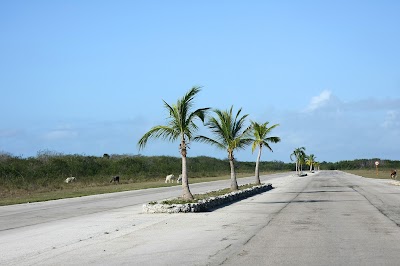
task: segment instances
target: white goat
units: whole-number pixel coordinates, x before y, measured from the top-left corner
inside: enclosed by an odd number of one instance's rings
[[[179,183],[182,181],[182,174],[180,174],[176,182]]]
[[[70,183],[76,181],[76,178],[74,177],[70,177],[66,178],[67,179],[63,182],[67,183]]]
[[[168,175],[167,174],[165,181],[165,183],[173,183],[173,181],[175,178],[176,177],[172,174]]]

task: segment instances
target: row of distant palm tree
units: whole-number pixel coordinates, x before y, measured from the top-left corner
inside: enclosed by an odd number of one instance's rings
[[[262,149],[263,145],[272,151],[269,143],[279,143],[280,137],[270,137],[269,135],[272,129],[278,126],[278,124],[269,127],[267,122],[261,124],[253,121],[246,128],[246,120],[249,114],[241,115],[242,109],[240,108],[235,114],[232,106],[229,110],[211,109],[210,107],[197,109],[191,112],[195,95],[200,92],[200,87],[192,87],[182,98],[178,100],[176,104],[170,105],[164,101],[164,105],[169,112],[168,124],[156,126],[152,128],[137,142],[140,149],[144,148],[150,138],[161,138],[174,141],[179,139],[180,143],[179,147],[182,160],[182,187],[184,199],[193,199],[192,193],[190,192],[187,171],[187,152],[188,144],[191,140],[210,144],[227,151],[231,170],[231,191],[238,190],[238,185],[236,180],[234,150],[243,149],[252,143],[252,152],[259,146],[259,151],[255,170],[256,184],[261,184],[259,174],[259,165]],[[194,135],[198,128],[194,121],[198,118],[211,130],[213,137],[209,137],[201,135],[195,137]],[[215,116],[208,116],[209,111],[213,112]]]
[[[304,163],[309,166],[310,166],[310,173],[313,169],[319,169],[319,164],[316,160],[316,156],[314,154],[306,155],[305,151],[305,147],[298,147],[300,148],[296,148],[290,156],[290,158],[293,162],[293,157],[295,158],[296,168],[296,173],[301,176],[303,169],[303,165]]]

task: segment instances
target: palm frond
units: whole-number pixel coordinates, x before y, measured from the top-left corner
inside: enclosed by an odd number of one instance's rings
[[[211,108],[201,108],[199,109],[198,109],[193,112],[188,116],[187,121],[192,121],[197,117],[204,123],[205,118],[207,111]]]
[[[202,143],[211,144],[209,145],[217,146],[219,148],[224,149],[226,148],[224,144],[219,142],[215,140],[205,136],[200,135],[198,136],[197,136],[192,140],[197,141],[198,141]]]
[[[238,137],[236,142],[236,149],[244,149],[248,146],[253,142],[253,139],[249,138],[244,138]]]
[[[152,128],[146,133],[143,136],[138,142],[139,149],[143,149],[147,143],[148,140],[154,138],[160,138],[172,140],[176,140],[179,136],[179,132],[170,127],[164,126],[156,126]]]
[[[193,103],[194,98],[199,91],[200,91],[200,87],[192,87],[185,95],[174,104],[169,104],[163,100],[164,106],[168,110],[167,125],[163,126],[162,125],[154,127],[148,132],[139,140],[138,145],[140,149],[144,148],[148,140],[152,138],[160,138],[167,139],[173,141],[180,137],[184,140],[187,138],[189,140],[192,138],[193,134],[198,128],[194,122],[194,118],[198,117],[204,122],[205,112],[210,108],[201,108],[196,110],[192,113],[190,113]]]
[[[280,125],[278,124],[273,125],[270,127],[268,127],[269,122],[262,123],[262,124],[252,121],[251,122],[252,133],[254,138],[253,140],[252,151],[253,153],[255,149],[255,148],[262,145],[266,146],[272,153],[273,151],[269,143],[276,143],[280,142],[281,139],[278,137],[268,137],[268,136],[272,130],[273,129],[278,126]]]
[[[240,108],[234,116],[233,111],[233,106],[231,106],[230,109],[223,111],[219,109],[213,109],[215,116],[209,118],[206,125],[211,131],[215,138],[213,139],[207,137],[203,137],[202,140],[214,145],[218,144],[217,146],[232,152],[236,149],[243,149],[250,144],[252,140],[249,133],[251,131],[251,127],[244,129],[244,125],[246,121],[247,115],[240,116],[242,108],[241,110]]]
[[[266,142],[277,143],[281,141],[282,140],[278,137],[269,137],[264,139],[265,141]]]

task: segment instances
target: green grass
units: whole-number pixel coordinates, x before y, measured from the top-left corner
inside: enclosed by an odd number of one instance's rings
[[[363,169],[364,170],[344,170],[342,171],[361,176],[368,178],[383,179],[390,179],[391,170],[385,169],[378,169],[378,173],[375,169],[371,169],[367,170]]]
[[[34,189],[29,191],[21,189],[16,189],[4,191],[0,190],[0,206],[32,202],[36,202],[60,199],[86,196],[91,195],[127,191],[144,189],[161,187],[180,186],[180,184],[174,183],[164,183],[164,180],[159,180],[155,181],[147,181],[132,183],[127,182],[119,184],[89,183],[91,184],[78,182],[67,184],[63,184],[55,188],[44,188]],[[190,184],[222,180],[227,180],[227,186],[229,186],[229,175],[224,175],[224,176],[193,178],[188,179]],[[242,173],[237,174],[237,178],[247,177],[253,175],[252,173]],[[259,173],[262,174],[271,174],[272,172]]]

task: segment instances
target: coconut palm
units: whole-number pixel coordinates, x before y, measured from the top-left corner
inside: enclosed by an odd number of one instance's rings
[[[269,137],[268,135],[270,134],[271,130],[280,125],[278,124],[273,125],[270,127],[268,127],[269,122],[266,122],[262,124],[253,121],[251,122],[252,132],[254,137],[252,147],[252,153],[259,146],[259,150],[258,154],[255,168],[255,172],[256,184],[261,184],[260,178],[259,175],[259,165],[263,146],[267,147],[272,153],[273,151],[271,147],[270,147],[269,143],[276,143],[280,142],[280,138],[278,137]]]
[[[295,170],[297,175],[298,173],[298,148],[296,149],[291,153],[293,154],[290,154],[290,159],[291,161],[295,161]],[[293,158],[294,156],[295,160]]]
[[[320,165],[320,163],[318,162],[314,162],[314,169],[317,171],[321,170],[319,169]]]
[[[197,118],[204,122],[205,114],[209,108],[201,108],[191,112],[195,95],[200,91],[200,87],[193,87],[175,104],[170,105],[164,101],[164,107],[169,111],[169,117],[167,118],[169,121],[167,125],[159,125],[152,128],[146,133],[143,136],[138,142],[139,149],[143,149],[150,138],[160,138],[172,141],[179,139],[180,142],[179,147],[182,160],[182,181],[183,199],[193,199],[193,195],[190,191],[187,172],[187,154],[188,142],[193,138],[193,134],[198,128],[194,121]]]
[[[296,174],[299,174],[300,172],[300,166],[302,165],[301,163],[303,159],[305,156],[305,147],[299,147],[301,148],[296,148],[290,156],[290,158],[293,162],[293,160],[292,156],[294,156],[296,160]]]
[[[306,162],[306,159],[307,155],[303,152],[301,152],[300,155],[299,159],[300,173],[300,177],[303,173],[303,166]]]
[[[217,109],[214,110],[216,117],[210,117],[206,124],[211,131],[214,136],[215,134],[215,139],[204,136],[199,136],[194,139],[216,146],[227,151],[231,170],[231,190],[234,191],[238,190],[238,186],[236,178],[234,159],[234,151],[238,149],[243,149],[250,144],[252,140],[250,136],[251,127],[244,128],[245,121],[248,115],[247,114],[240,117],[241,109],[239,109],[235,116],[233,113],[233,106],[228,110],[224,111]]]
[[[307,156],[306,159],[306,164],[310,166],[310,171],[311,173],[316,158],[314,154],[311,154]]]

